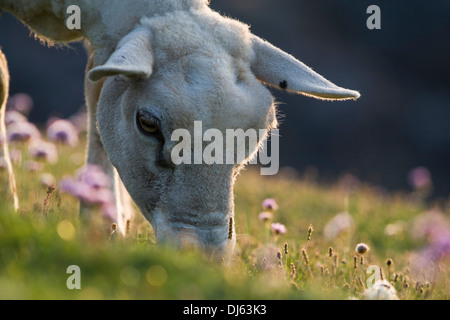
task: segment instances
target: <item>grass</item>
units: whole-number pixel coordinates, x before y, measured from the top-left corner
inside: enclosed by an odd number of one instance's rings
[[[429,203],[411,193],[389,193],[365,184],[350,185],[340,182],[323,185],[307,177],[294,178],[290,172],[283,172],[273,177],[263,177],[251,168],[241,174],[235,187],[235,220],[237,236],[236,249],[229,264],[213,263],[194,250],[177,250],[173,248],[155,246],[151,226],[138,214],[132,224],[129,236],[122,238],[111,232],[110,226],[104,227],[98,216],[89,223],[78,218],[78,202],[69,195],[60,192],[58,182],[66,175],[71,175],[82,165],[84,145],[74,148],[58,145],[59,159],[56,164],[44,164],[44,168],[37,172],[30,172],[22,165],[28,158],[26,146],[13,146],[22,151],[23,159],[15,166],[21,209],[17,214],[13,211],[6,183],[6,172],[0,171],[1,188],[0,201],[0,299],[347,299],[361,299],[368,280],[367,268],[372,265],[381,267],[383,276],[393,284],[400,299],[448,299],[449,292],[448,275],[448,257],[434,262],[432,274],[425,270],[413,271],[414,256],[428,245],[426,237],[418,237],[412,232],[416,219],[432,208],[441,211],[447,222],[450,211],[449,198]],[[349,212],[354,224],[333,238],[327,237],[324,231],[328,222],[340,212]],[[275,198],[279,207],[273,214],[273,220],[265,224],[258,219],[262,201],[267,198]],[[79,265],[81,273],[81,289],[69,290],[66,283],[71,274],[66,272],[70,265]],[[39,178],[42,172],[51,173],[57,180],[56,187],[46,205],[47,187],[42,185]],[[270,228],[270,222],[279,222],[287,227],[286,235],[274,235]],[[357,243],[366,243],[371,249],[363,255],[354,252]],[[404,226],[394,234],[386,235],[386,225]],[[388,268],[386,260],[391,259],[392,263]]]

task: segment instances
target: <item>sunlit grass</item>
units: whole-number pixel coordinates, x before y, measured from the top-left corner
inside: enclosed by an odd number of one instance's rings
[[[101,216],[94,217],[91,222],[79,221],[77,200],[61,191],[58,183],[66,175],[71,176],[84,162],[84,143],[75,148],[58,144],[59,161],[54,164],[44,163],[43,168],[32,173],[23,165],[29,158],[25,144],[11,146],[22,152],[22,159],[14,164],[21,206],[19,213],[12,212],[12,199],[8,196],[5,171],[0,171],[1,186],[0,203],[0,299],[336,299],[361,298],[369,276],[366,271],[371,264],[382,268],[384,277],[393,284],[400,299],[448,299],[448,257],[435,261],[432,270],[413,270],[411,258],[427,245],[427,239],[415,236],[411,231],[416,217],[433,208],[440,211],[448,224],[449,200],[441,200],[431,204],[410,194],[388,193],[367,185],[338,182],[328,185],[321,185],[309,178],[301,177],[293,178],[291,173],[285,171],[274,177],[261,177],[256,170],[248,169],[239,176],[235,188],[235,219],[237,243],[235,251],[229,263],[211,262],[199,252],[155,246],[151,226],[138,214],[131,224],[131,233],[125,239],[111,232],[110,226],[104,227]],[[352,225],[334,237],[326,237],[325,227],[334,216],[347,211],[352,219]],[[71,265],[78,265],[81,271],[81,290],[68,290],[66,268]],[[263,222],[257,217],[262,210],[261,203],[266,198],[274,198],[278,205],[271,221]],[[49,189],[39,181],[42,172],[52,173],[56,180],[56,188],[44,204]],[[270,228],[270,223],[282,223],[288,231],[284,234],[275,235]],[[354,247],[359,243],[366,243],[371,249],[363,255],[356,252]],[[386,225],[403,226],[393,234],[386,234]],[[393,261],[388,268],[387,259]]]

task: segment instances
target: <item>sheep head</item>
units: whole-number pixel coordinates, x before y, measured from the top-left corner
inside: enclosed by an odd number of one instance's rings
[[[172,151],[178,141],[172,141],[171,133],[182,127],[195,137],[195,121],[201,121],[203,131],[217,128],[225,137],[227,129],[268,129],[276,127],[276,112],[273,99],[269,91],[262,83],[293,92],[324,99],[354,99],[360,96],[357,92],[337,87],[292,57],[250,33],[247,26],[237,21],[225,18],[205,7],[200,10],[190,10],[169,12],[161,16],[143,19],[138,27],[125,37],[121,41],[106,63],[91,70],[88,75],[93,82],[107,76],[98,106],[98,118],[99,130],[105,148],[131,196],[155,229],[158,241],[171,240],[195,243],[221,256],[229,245],[233,245],[235,238],[229,239],[230,221],[234,214],[233,201],[233,189],[234,179],[245,161],[228,164],[187,164],[173,164]],[[258,144],[244,146],[249,157],[257,150]]]

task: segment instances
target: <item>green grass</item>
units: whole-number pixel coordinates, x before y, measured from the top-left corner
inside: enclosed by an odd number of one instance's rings
[[[351,190],[340,184],[320,185],[310,179],[301,178],[295,179],[281,173],[274,177],[263,177],[250,169],[239,175],[235,189],[235,220],[237,236],[237,246],[229,264],[211,262],[196,250],[180,250],[155,246],[151,226],[138,214],[132,224],[130,235],[125,239],[109,233],[97,218],[89,223],[83,222],[78,218],[78,202],[70,196],[59,191],[58,183],[64,175],[73,175],[82,162],[84,146],[73,148],[58,146],[60,159],[55,165],[45,164],[44,170],[34,173],[26,171],[20,163],[15,165],[21,208],[18,213],[13,212],[7,189],[5,172],[0,171],[1,190],[0,199],[0,299],[338,299],[361,298],[367,280],[366,268],[371,265],[381,266],[385,277],[393,283],[400,299],[449,299],[448,261],[442,260],[435,264],[436,275],[431,279],[423,280],[423,275],[412,273],[410,263],[412,255],[426,245],[426,240],[417,238],[409,231],[414,219],[432,206],[442,211],[448,220],[450,203],[448,198],[429,204],[408,194],[386,193],[365,184]],[[273,222],[283,223],[287,228],[287,234],[277,236],[271,233],[269,226],[258,220],[262,200],[269,197],[276,199],[280,209],[273,213]],[[327,239],[323,231],[327,222],[338,213],[348,211],[354,219],[354,227],[333,239]],[[43,204],[48,189],[39,183],[39,175],[43,172],[53,173],[57,181],[56,189],[47,207]],[[69,265],[78,265],[81,271],[81,290],[69,290],[66,285],[69,275],[66,271]],[[399,221],[407,227],[392,237],[385,234],[385,226]],[[367,243],[371,249],[364,255],[363,265],[355,250],[356,243]],[[313,228],[311,239],[307,244],[308,229],[311,224]],[[389,257],[394,262],[389,271],[385,262]],[[21,145],[24,160],[28,159],[26,147]],[[308,259],[302,258],[302,250],[305,246]],[[333,247],[333,256],[329,256],[329,247]],[[277,251],[281,252],[281,259],[277,259]],[[288,253],[283,252],[287,243]],[[356,269],[353,261],[357,258]]]

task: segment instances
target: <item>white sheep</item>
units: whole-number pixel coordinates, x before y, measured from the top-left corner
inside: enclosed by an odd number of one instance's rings
[[[233,189],[234,179],[244,163],[201,165],[173,164],[170,152],[176,143],[170,139],[172,130],[183,128],[192,133],[195,121],[202,121],[203,129],[214,128],[224,133],[226,129],[269,129],[277,126],[274,101],[266,85],[294,93],[330,100],[357,99],[360,93],[336,86],[291,56],[251,33],[247,25],[220,15],[209,8],[207,0],[139,0],[133,1],[107,0],[0,0],[0,8],[11,12],[29,26],[40,38],[50,42],[69,42],[83,39],[90,42],[92,53],[86,72],[86,99],[90,118],[87,162],[101,165],[114,182],[119,211],[118,222],[120,231],[125,232],[126,221],[131,219],[130,200],[128,193],[154,228],[157,241],[191,242],[221,257],[235,245],[233,218],[234,214]],[[72,4],[81,8],[81,30],[65,28],[66,10]],[[249,154],[256,151],[257,146],[250,146]]]

